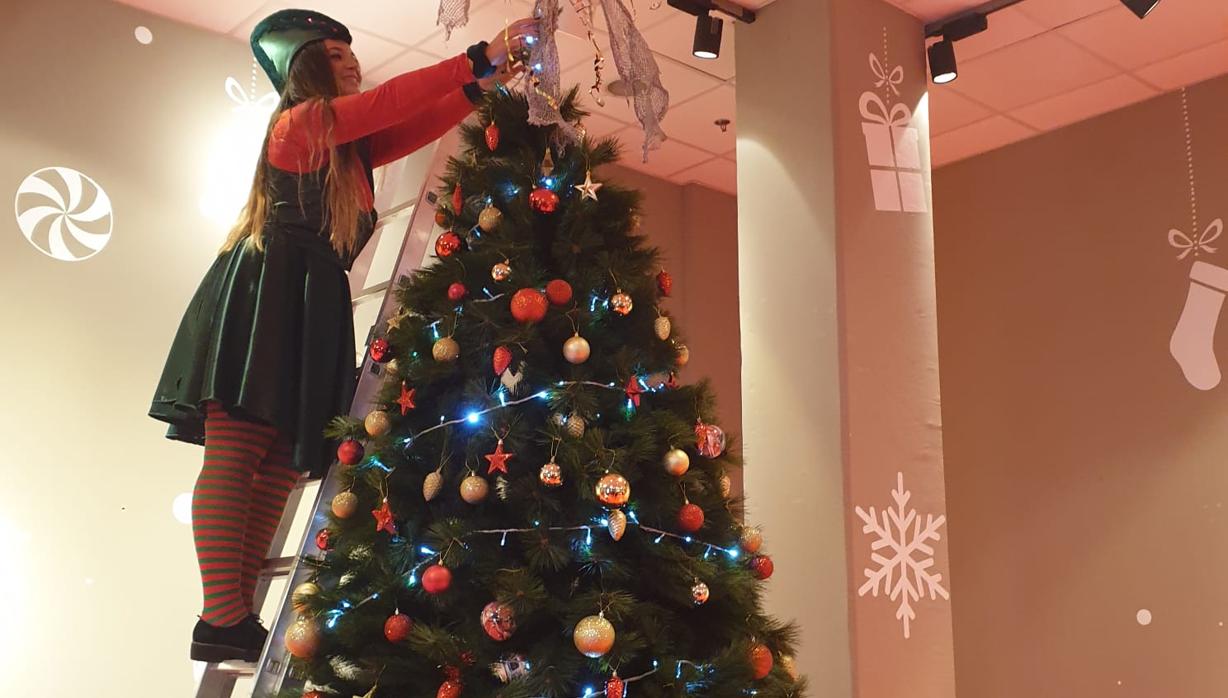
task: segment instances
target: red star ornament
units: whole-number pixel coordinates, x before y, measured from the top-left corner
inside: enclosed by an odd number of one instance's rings
[[[396,535],[396,527],[393,518],[393,514],[390,509],[388,501],[385,497],[383,500],[380,508],[372,511],[377,524],[376,531],[385,531],[392,535]]]
[[[640,405],[642,390],[636,376],[632,375],[628,380],[625,389],[627,397],[637,409]]]
[[[401,411],[401,415],[405,416],[410,409],[414,409],[416,406],[414,402],[416,394],[416,389],[408,389],[406,383],[402,381],[400,396],[396,402],[400,405]]]
[[[493,474],[496,472],[508,473],[507,464],[507,460],[515,455],[504,451],[503,447],[504,443],[502,439],[499,439],[495,451],[484,456],[488,460],[489,464],[488,474]]]

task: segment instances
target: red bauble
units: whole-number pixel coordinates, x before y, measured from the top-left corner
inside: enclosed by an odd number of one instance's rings
[[[571,302],[573,295],[573,289],[567,281],[560,279],[556,279],[549,282],[546,287],[546,294],[551,304],[558,306],[564,306]]]
[[[450,586],[452,579],[452,574],[449,569],[438,563],[427,568],[422,576],[422,584],[423,588],[427,593],[434,594],[439,594],[447,591]]]
[[[750,563],[750,568],[755,577],[761,580],[765,580],[771,577],[774,571],[774,565],[770,557],[764,555],[753,557]]]
[[[492,360],[492,365],[495,375],[502,375],[511,364],[513,357],[511,350],[505,346],[500,346],[495,349]]]
[[[773,668],[774,662],[773,656],[771,651],[767,646],[760,643],[757,643],[751,647],[749,658],[755,680],[766,678]]]
[[[705,518],[702,508],[692,503],[686,503],[679,511],[677,517],[678,526],[681,530],[690,533],[698,532],[703,526]]]
[[[443,682],[440,686],[437,693],[437,698],[458,698],[462,692],[463,686],[459,680],[452,680],[450,679]]]
[[[378,338],[371,342],[369,349],[369,353],[373,361],[377,363],[384,363],[391,359],[392,351],[389,343],[386,339]]]
[[[323,694],[318,691],[313,690],[302,693],[302,698],[324,698]]]
[[[485,140],[489,150],[493,151],[497,150],[500,140],[500,130],[496,123],[492,122],[485,128]]]
[[[458,216],[461,214],[463,206],[463,198],[462,189],[459,181],[455,186],[452,196],[452,205],[454,214]]]
[[[443,227],[447,225],[449,218],[448,214],[445,210],[441,209],[437,209],[436,211],[434,220],[438,226]]]
[[[327,551],[330,546],[330,533],[329,529],[322,529],[316,534],[315,543],[318,549],[322,551]]]
[[[387,640],[394,643],[403,641],[407,638],[413,626],[413,621],[406,615],[398,612],[391,616],[387,619],[384,628],[384,633]]]
[[[625,684],[623,680],[615,674],[607,681],[605,693],[606,698],[624,698],[625,692]]]
[[[529,288],[519,289],[513,296],[510,304],[512,316],[518,321],[525,324],[535,324],[545,318],[548,308],[547,297],[535,289]]]
[[[726,438],[722,429],[716,425],[706,424],[701,420],[697,420],[694,432],[696,437],[696,447],[701,456],[708,458],[716,458],[722,455],[726,446]]]
[[[340,462],[345,465],[354,465],[360,462],[364,456],[364,449],[360,442],[353,439],[347,439],[340,444],[337,451],[337,457]]]
[[[511,606],[493,601],[484,607],[480,615],[480,622],[483,629],[491,639],[500,642],[508,640],[514,634],[516,627],[516,622],[514,610]]]
[[[662,269],[657,276],[657,282],[661,295],[667,297],[671,295],[673,281],[671,275]]]
[[[540,186],[531,193],[529,199],[531,207],[536,211],[547,214],[554,213],[557,209],[560,200],[558,195],[549,189]]]
[[[455,282],[448,287],[447,296],[452,302],[458,302],[464,299],[467,294],[467,289],[463,283]]]
[[[461,246],[461,239],[457,234],[451,231],[447,231],[439,236],[436,240],[435,245],[435,252],[438,257],[449,257],[458,251]]]

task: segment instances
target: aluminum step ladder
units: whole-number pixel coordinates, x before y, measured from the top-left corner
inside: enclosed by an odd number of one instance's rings
[[[269,698],[288,688],[303,688],[306,680],[290,673],[290,657],[283,644],[284,633],[295,620],[291,596],[294,588],[310,577],[310,567],[302,563],[302,556],[316,555],[315,534],[327,524],[332,498],[341,490],[335,467],[323,480],[303,477],[291,494],[257,584],[254,606],[261,610],[275,582],[284,583],[280,602],[269,624],[269,639],[257,663],[243,662],[213,663],[206,665],[195,693],[196,698],[237,698],[235,690],[240,681],[252,685],[250,697]],[[434,221],[436,196],[434,189],[445,170],[448,156],[457,150],[460,140],[456,129],[439,140],[435,150],[388,166],[378,176],[376,206],[381,209],[380,228],[406,227],[390,279],[367,287],[354,297],[355,308],[379,299],[379,309],[367,335],[365,346],[378,335],[397,308],[393,288],[414,271],[431,262],[435,238],[441,233]],[[381,365],[371,362],[364,351],[350,414],[364,419],[383,381]],[[281,556],[293,528],[305,494],[316,488],[310,514],[293,555]],[[413,178],[415,157],[430,158],[421,183],[403,181]],[[416,195],[402,191],[407,187],[416,187]]]

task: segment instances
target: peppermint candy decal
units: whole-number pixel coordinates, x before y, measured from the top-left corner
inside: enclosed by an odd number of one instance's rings
[[[35,171],[23,180],[15,195],[15,213],[18,226],[25,238],[39,251],[56,260],[73,262],[86,260],[101,251],[110,240],[113,224],[111,201],[100,185],[90,177],[78,171],[63,167],[49,167]]]

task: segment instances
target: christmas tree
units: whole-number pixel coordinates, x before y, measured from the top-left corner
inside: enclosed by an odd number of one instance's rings
[[[741,501],[730,497],[728,472],[741,464],[713,419],[713,397],[708,385],[679,386],[675,372],[689,357],[665,308],[672,281],[640,230],[637,192],[592,180],[596,168],[618,160],[616,141],[564,143],[555,128],[530,125],[525,97],[500,91],[463,128],[463,153],[450,160],[435,219],[446,230],[435,245],[438,260],[395,289],[402,308],[370,350],[388,374],[378,404],[365,421],[339,417],[333,424],[344,490],[332,502],[332,520],[319,539],[312,580],[294,591],[298,619],[284,640],[311,683],[342,695],[536,698],[702,696],[798,696],[804,691],[791,659],[797,629],[761,612],[762,583],[773,571],[757,530],[740,526]],[[574,90],[557,105],[569,124],[582,124]]]

